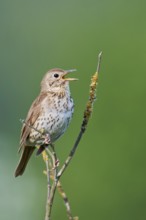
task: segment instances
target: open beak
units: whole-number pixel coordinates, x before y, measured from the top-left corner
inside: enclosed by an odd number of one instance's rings
[[[61,77],[66,81],[74,81],[79,79],[76,78],[66,78],[66,75],[69,73],[77,71],[75,70],[77,69],[72,69],[70,70],[65,70],[65,72],[63,76]]]

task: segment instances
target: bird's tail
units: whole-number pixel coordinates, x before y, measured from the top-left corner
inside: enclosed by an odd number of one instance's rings
[[[15,177],[16,177],[23,174],[23,173],[30,158],[35,148],[36,147],[31,147],[25,146],[24,150],[23,151],[19,162],[17,167],[15,171]]]

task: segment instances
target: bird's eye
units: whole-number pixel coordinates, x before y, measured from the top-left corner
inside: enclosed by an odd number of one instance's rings
[[[55,73],[54,76],[56,78],[60,77],[59,76],[59,74]]]

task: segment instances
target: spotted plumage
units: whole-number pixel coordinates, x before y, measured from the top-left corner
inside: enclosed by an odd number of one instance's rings
[[[44,77],[41,83],[41,90],[39,95],[36,99],[32,104],[29,111],[24,124],[23,125],[21,132],[20,142],[20,146],[19,151],[23,151],[18,165],[15,172],[15,176],[22,175],[24,171],[29,159],[33,152],[36,146],[39,145],[40,147],[38,154],[42,152],[43,149],[51,143],[55,142],[66,130],[72,118],[74,107],[73,101],[70,95],[69,85],[69,81],[77,80],[74,78],[65,78],[65,75],[70,72],[75,70],[70,70],[66,71],[61,69],[53,69],[48,71]],[[47,142],[45,141],[47,136]]]

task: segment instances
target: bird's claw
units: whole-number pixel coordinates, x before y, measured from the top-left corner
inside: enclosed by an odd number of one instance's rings
[[[46,133],[44,137],[44,139],[43,144],[48,145],[52,142],[51,141],[49,133]]]

